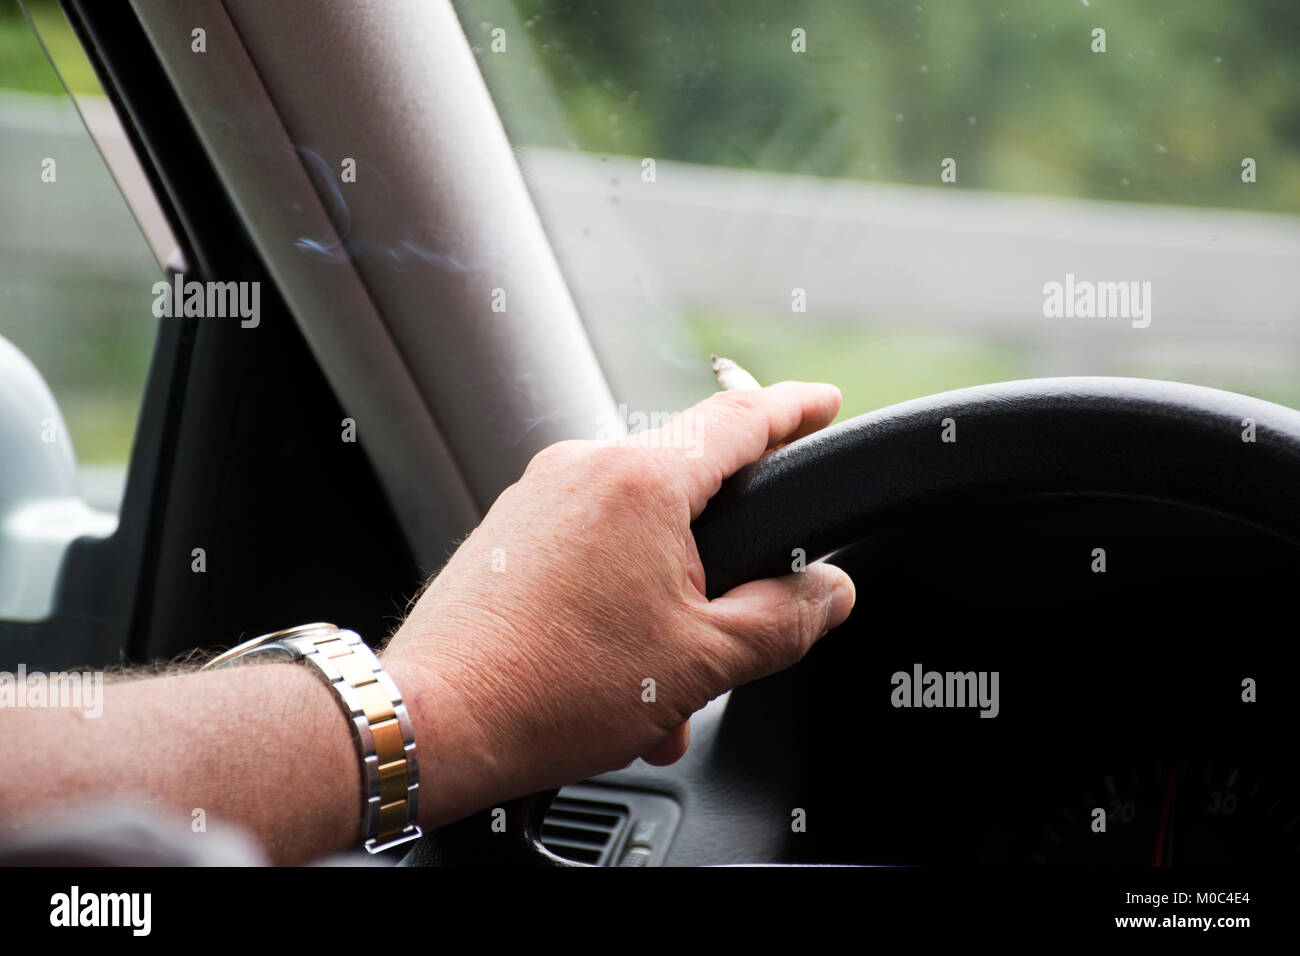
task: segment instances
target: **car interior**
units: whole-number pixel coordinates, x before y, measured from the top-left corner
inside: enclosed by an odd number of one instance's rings
[[[638,149],[526,148],[526,132],[547,122],[541,88],[582,51],[536,35],[553,24],[599,23],[602,4],[366,1],[318,5],[240,0],[62,0],[21,14],[55,55],[53,18],[69,33],[109,103],[120,150],[84,138],[87,161],[106,165],[141,261],[131,295],[149,326],[116,500],[88,506],[76,457],[50,451],[22,422],[74,420],[64,397],[23,354],[22,328],[0,325],[0,668],[99,668],[173,660],[309,620],[333,621],[379,639],[395,630],[413,597],[541,448],[628,419],[627,408],[678,408],[709,395],[709,349],[747,361],[746,303],[776,299],[796,338],[812,319],[787,306],[801,274],[835,274],[808,299],[896,311],[910,289],[947,336],[961,287],[973,322],[995,326],[1019,307],[1038,329],[1041,283],[1064,275],[1075,246],[1127,280],[1156,231],[1169,236],[1170,274],[1153,266],[1157,341],[1223,350],[1222,340],[1177,325],[1180,304],[1207,328],[1236,307],[1262,351],[1295,361],[1297,210],[1233,212],[1212,240],[1178,210],[1128,228],[1114,198],[1060,218],[1029,196],[983,211],[993,192],[961,201],[927,228],[924,196],[855,193],[808,176],[769,188],[762,156],[724,181],[722,166],[652,164],[670,199],[652,201]],[[693,526],[711,593],[827,556],[858,582],[855,613],[792,669],[724,694],[693,718],[690,751],[673,766],[634,765],[512,804],[525,825],[497,840],[478,817],[444,827],[385,860],[399,866],[953,865],[1018,867],[1294,865],[1300,852],[1300,781],[1293,757],[1294,591],[1300,556],[1300,393],[1252,387],[1252,357],[1229,380],[1143,367],[1119,375],[1098,355],[1143,333],[1121,322],[1102,344],[1071,331],[1026,366],[979,365],[970,375],[852,409],[835,426],[774,451],[730,480]],[[149,314],[150,281],[259,282],[258,322]],[[894,678],[915,671],[996,673],[995,714],[896,703]],[[730,296],[716,337],[683,346],[663,330],[707,296]],[[1024,311],[990,283],[986,305],[969,291],[1010,261],[1036,275]],[[757,86],[727,102],[736,123],[762,124]],[[1248,286],[1284,310],[1263,318],[1233,291]],[[1092,807],[1105,807],[1115,838],[1097,841],[1087,826]],[[766,384],[780,377],[781,340],[759,363]],[[40,163],[42,143],[33,137],[5,161]],[[896,264],[918,255],[944,271],[909,275]],[[838,359],[847,396],[856,374],[848,344]],[[777,7],[762,5],[780,44],[790,44]],[[1212,257],[1229,290],[1209,302]],[[37,253],[5,253],[16,277]],[[835,318],[806,334],[839,341]],[[999,224],[972,240],[971,216]],[[867,234],[898,256],[876,261]],[[690,21],[663,36],[688,43]]]

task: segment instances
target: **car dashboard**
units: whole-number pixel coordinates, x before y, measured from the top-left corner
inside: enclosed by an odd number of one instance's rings
[[[693,719],[691,751],[676,765],[657,769],[640,762],[561,793],[573,808],[600,813],[602,802],[625,812],[618,829],[590,835],[599,851],[582,859],[583,831],[552,809],[542,838],[559,856],[602,865],[765,863],[1046,867],[1294,865],[1300,857],[1299,787],[1291,748],[1271,728],[1295,725],[1296,709],[1287,682],[1297,656],[1277,616],[1300,564],[1296,544],[1234,519],[1150,500],[1058,495],[981,504],[883,529],[833,557],[858,583],[858,603],[848,622],[822,640],[799,665],[721,697]],[[635,799],[647,793],[674,803],[672,819],[638,844]]]

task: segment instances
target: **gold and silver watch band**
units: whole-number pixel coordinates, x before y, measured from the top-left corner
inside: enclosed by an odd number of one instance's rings
[[[399,690],[368,646],[354,632],[320,622],[271,633],[236,646],[206,664],[203,669],[219,667],[238,659],[303,660],[316,668],[332,688],[352,724],[353,736],[361,761],[363,800],[361,831],[365,849],[374,854],[413,840],[423,835],[417,824],[419,777],[413,729]]]

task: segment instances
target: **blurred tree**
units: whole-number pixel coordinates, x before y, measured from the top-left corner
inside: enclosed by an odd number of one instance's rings
[[[591,0],[461,0],[457,3],[516,144],[557,146],[721,165],[924,185],[937,184],[940,160],[955,157],[962,186],[1011,192],[1300,212],[1300,5],[1291,0],[1146,0],[1138,5],[1104,0],[929,0],[707,0],[596,3]],[[489,29],[506,23],[521,27],[534,58],[493,55],[486,46]],[[1259,161],[1260,181],[1248,189],[1239,181],[1242,157]],[[791,52],[791,29],[807,31],[807,53]],[[1107,30],[1107,52],[1091,52],[1094,27]]]

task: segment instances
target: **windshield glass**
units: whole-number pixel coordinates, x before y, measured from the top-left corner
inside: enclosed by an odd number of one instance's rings
[[[765,383],[788,378],[831,380],[845,390],[845,416],[931,392],[991,381],[1065,374],[1136,375],[1218,386],[1300,406],[1300,320],[1294,288],[1300,257],[1300,117],[1296,99],[1300,6],[1288,2],[1188,0],[1119,5],[1098,2],[754,0],[596,3],[589,0],[458,0],[456,5],[617,398],[637,409],[678,409],[712,388],[708,354],[731,356]]]

